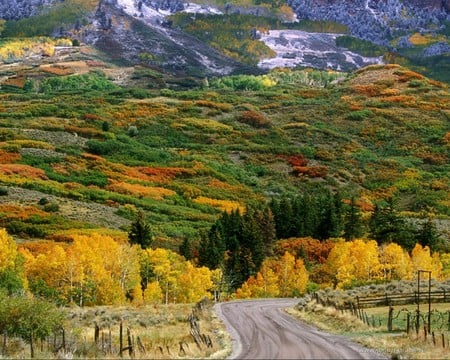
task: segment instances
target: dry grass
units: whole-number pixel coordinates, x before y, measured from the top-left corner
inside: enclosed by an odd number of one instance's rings
[[[135,307],[117,307],[105,306],[68,309],[65,338],[66,344],[66,351],[59,351],[56,355],[52,353],[53,337],[50,342],[38,347],[36,357],[41,358],[52,359],[57,358],[61,359],[94,358],[120,359],[119,352],[119,334],[120,322],[123,326],[123,347],[127,346],[127,330],[128,328],[135,344],[135,351],[132,357],[136,359],[185,359],[224,358],[230,353],[231,343],[221,323],[216,316],[210,303],[200,311],[195,311],[201,333],[210,337],[214,347],[208,347],[202,343],[198,347],[190,333],[190,324],[187,316],[193,313],[193,309],[198,309],[195,304],[170,304],[168,305],[154,305]],[[11,339],[8,343],[8,356],[12,358],[25,358],[29,356],[28,347],[24,344]],[[95,323],[99,329],[99,336],[97,344],[94,343]],[[138,351],[137,341],[138,337],[145,350]],[[123,359],[131,358],[128,350],[123,352]],[[109,339],[113,341],[109,346]]]
[[[301,308],[290,309],[288,312],[293,316],[326,331],[347,336],[354,341],[372,349],[383,355],[390,357],[397,356],[403,359],[446,359],[450,358],[450,349],[447,341],[446,348],[442,347],[441,339],[439,334],[436,339],[436,345],[434,345],[430,336],[425,340],[423,333],[409,335],[403,332],[387,332],[384,327],[370,327],[354,316],[347,312],[342,312],[330,307],[325,307],[314,302],[310,302]]]

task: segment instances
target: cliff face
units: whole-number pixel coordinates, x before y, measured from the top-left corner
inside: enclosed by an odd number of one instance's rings
[[[36,14],[41,7],[62,0],[5,0],[0,2],[0,18],[7,20],[16,20],[28,17]]]
[[[402,34],[419,31],[426,32],[434,30],[445,20],[449,18],[450,0],[333,0],[287,0],[288,4],[292,7],[300,19],[323,20],[330,20],[345,24],[349,27],[352,35],[381,44],[387,45],[389,39]]]

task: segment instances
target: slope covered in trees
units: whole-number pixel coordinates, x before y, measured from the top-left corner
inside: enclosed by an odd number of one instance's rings
[[[0,123],[0,226],[6,229],[4,246],[10,255],[0,275],[10,294],[23,288],[62,304],[90,304],[197,301],[201,296],[256,296],[300,293],[321,285],[350,286],[355,282],[378,281],[411,276],[413,269],[399,275],[390,259],[402,255],[405,262],[421,249],[436,263],[436,277],[445,277],[448,271],[449,161],[449,95],[447,86],[395,65],[369,67],[351,74],[314,71],[277,70],[262,76],[240,75],[201,81],[169,78],[143,66],[131,70],[131,76],[146,87],[121,87],[109,79],[118,70],[106,64],[87,60],[57,66],[11,74],[1,88]],[[370,274],[361,270],[368,263],[340,269],[362,253],[373,254]],[[402,246],[400,251],[383,252],[391,243]],[[286,271],[298,273],[298,277],[286,278]],[[21,241],[17,249],[11,236]]]

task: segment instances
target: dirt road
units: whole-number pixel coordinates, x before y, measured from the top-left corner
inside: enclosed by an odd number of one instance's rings
[[[277,300],[242,301],[223,303],[216,305],[216,311],[225,323],[233,341],[233,352],[230,359],[381,359],[386,357],[379,353],[362,347],[341,336],[332,335],[318,330],[313,327],[298,321],[285,313],[282,309],[296,304],[299,300],[293,299],[281,299]]]

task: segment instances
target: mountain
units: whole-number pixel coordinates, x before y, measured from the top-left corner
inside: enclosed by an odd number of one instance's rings
[[[450,49],[447,26],[449,15],[449,0],[415,1],[392,0],[386,1],[360,0],[349,1],[321,0],[288,0],[289,8],[283,1],[275,3],[271,0],[249,1],[242,5],[213,1],[200,4],[183,2],[179,0],[16,0],[0,5],[0,17],[7,21],[2,35],[12,37],[43,35],[70,38],[94,46],[115,62],[123,65],[142,64],[178,76],[193,76],[198,78],[236,73],[256,73],[278,66],[327,68],[335,70],[348,71],[371,64],[394,62],[409,66],[428,75],[447,81]]]
[[[437,28],[441,27],[448,18],[450,13],[450,0],[444,0],[350,0],[346,1],[332,0],[288,0],[288,4],[293,8],[298,17],[316,20],[332,20],[347,25],[352,35],[384,45],[389,45],[389,40],[394,37],[414,32],[435,32]]]

